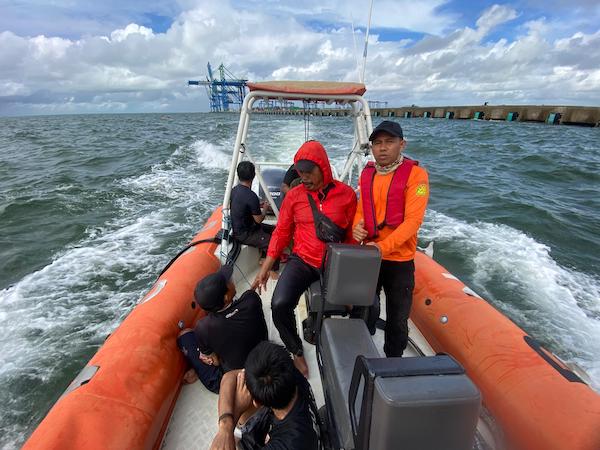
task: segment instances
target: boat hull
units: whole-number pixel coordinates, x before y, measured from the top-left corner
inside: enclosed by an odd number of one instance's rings
[[[193,292],[198,280],[218,269],[221,263],[214,255],[217,244],[208,242],[190,247],[160,277],[148,293],[104,343],[85,367],[98,367],[92,378],[84,384],[63,395],[52,408],[25,444],[24,449],[149,449],[158,447],[180,388],[185,362],[176,344],[180,320],[187,326],[192,326],[202,313],[199,308],[192,308]],[[217,208],[193,241],[197,241],[214,238],[221,227],[221,208]]]
[[[528,450],[600,450],[600,396],[551,354],[537,347],[534,340],[509,319],[471,291],[459,280],[425,254],[418,253],[415,260],[416,274],[411,318],[436,352],[448,353],[460,362],[481,391],[484,404],[501,428],[509,449]]]

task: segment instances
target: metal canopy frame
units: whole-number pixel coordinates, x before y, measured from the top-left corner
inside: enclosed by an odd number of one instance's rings
[[[371,150],[368,138],[373,129],[369,105],[366,99],[359,95],[351,94],[340,94],[290,93],[276,92],[264,90],[254,90],[247,94],[241,107],[238,128],[222,206],[222,222],[223,236],[220,255],[223,263],[225,261],[228,245],[228,240],[231,228],[230,213],[230,205],[231,191],[237,177],[236,168],[241,159],[246,158],[255,164],[257,180],[265,193],[269,192],[268,187],[262,176],[260,168],[264,163],[255,161],[247,148],[246,143],[250,119],[254,103],[258,100],[279,99],[348,104],[352,105],[352,117],[354,125],[354,139],[352,149],[347,158],[339,180],[351,183],[354,170],[359,174],[365,165],[364,158],[370,154]],[[266,195],[267,200],[277,219],[279,216],[279,211],[270,195]]]

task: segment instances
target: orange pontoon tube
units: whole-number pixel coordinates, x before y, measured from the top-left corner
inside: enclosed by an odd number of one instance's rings
[[[428,256],[418,252],[415,261],[416,266],[415,285],[411,318],[436,352],[448,353],[464,366],[468,375],[480,389],[484,404],[501,427],[510,450],[600,450],[600,396],[548,352],[544,350],[520,328],[484,300],[462,290],[467,287]]]
[[[192,309],[193,291],[197,281],[220,267],[220,262],[214,255],[216,243],[202,243],[187,250],[162,274],[153,287],[97,352],[84,369],[92,369],[93,376],[86,383],[63,395],[53,407],[25,444],[24,449],[151,449],[159,445],[176,398],[185,366],[184,360],[176,345],[176,339],[179,332],[178,322],[183,321],[186,326],[193,326],[200,313],[200,308]],[[194,237],[194,241],[215,238],[221,226],[221,208],[214,212],[200,232]]]

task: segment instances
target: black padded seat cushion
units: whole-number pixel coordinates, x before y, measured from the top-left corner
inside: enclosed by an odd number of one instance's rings
[[[321,333],[321,351],[324,375],[336,422],[336,427],[341,440],[340,444],[345,448],[354,448],[352,433],[348,408],[348,395],[356,358],[359,354],[369,358],[379,358],[380,355],[363,320],[357,319],[328,319],[323,322]]]
[[[321,310],[321,295],[321,286],[320,281],[314,281],[309,287],[307,294],[308,303],[307,306],[307,310],[310,312],[317,312]],[[329,313],[343,314],[346,312],[346,308],[342,306],[338,306],[330,304],[329,302],[325,301],[324,308],[324,312]]]

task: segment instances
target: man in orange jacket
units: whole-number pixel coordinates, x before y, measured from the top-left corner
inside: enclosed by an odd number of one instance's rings
[[[353,224],[353,236],[356,241],[377,246],[382,253],[382,262],[377,289],[378,295],[383,287],[386,297],[386,319],[384,351],[387,357],[402,356],[408,341],[408,319],[412,302],[412,294],[414,286],[414,258],[417,242],[417,233],[423,220],[429,195],[428,173],[414,161],[402,156],[406,144],[401,126],[397,122],[383,121],[370,136],[375,163],[367,164],[360,177],[360,199]],[[379,307],[378,300],[370,315],[373,319],[377,319]],[[372,320],[371,327],[375,326]]]

